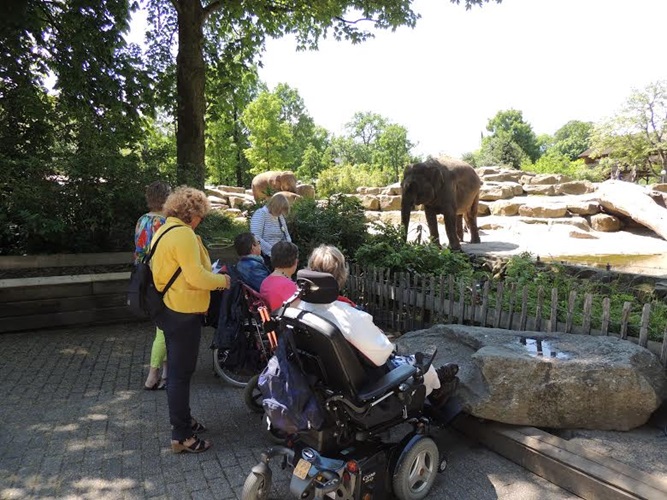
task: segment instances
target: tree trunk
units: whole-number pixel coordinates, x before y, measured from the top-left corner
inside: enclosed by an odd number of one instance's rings
[[[205,111],[205,67],[203,55],[203,10],[199,0],[181,0],[179,3],[178,28],[177,83],[177,108],[177,179],[179,183],[203,189],[206,176],[205,161],[204,117]]]

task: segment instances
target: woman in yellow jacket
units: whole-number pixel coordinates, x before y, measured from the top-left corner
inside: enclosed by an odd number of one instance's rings
[[[229,288],[230,284],[229,275],[212,273],[210,258],[199,236],[195,235],[194,230],[210,210],[210,204],[205,194],[193,188],[181,186],[168,197],[162,210],[167,217],[165,224],[157,231],[152,240],[152,245],[160,239],[151,263],[155,286],[162,291],[179,267],[181,271],[163,298],[165,307],[156,319],[156,323],[164,332],[169,362],[169,375],[167,383],[167,392],[170,422],[172,427],[172,449],[175,453],[186,452],[198,453],[210,449],[211,443],[198,438],[197,434],[207,429],[193,418],[190,412],[190,382],[197,363],[201,333],[202,318],[208,309],[211,290]],[[179,225],[160,238],[165,231]]]

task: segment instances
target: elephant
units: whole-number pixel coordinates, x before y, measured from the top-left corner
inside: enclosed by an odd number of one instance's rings
[[[281,191],[286,191],[296,193],[297,180],[293,172],[289,171],[269,171],[258,174],[253,178],[251,186],[252,192],[256,202],[258,202],[269,197],[276,192]]]
[[[440,247],[437,214],[443,214],[449,246],[452,251],[460,251],[463,238],[463,217],[471,234],[471,243],[480,243],[480,238],[477,223],[477,213],[482,182],[473,167],[465,162],[449,158],[429,159],[424,162],[409,165],[405,168],[402,182],[401,221],[407,233],[411,212],[416,205],[423,204],[426,218],[432,241]]]

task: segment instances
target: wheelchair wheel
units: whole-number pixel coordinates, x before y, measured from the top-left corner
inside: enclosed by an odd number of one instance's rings
[[[243,488],[241,498],[243,500],[264,500],[268,498],[268,495],[271,488],[271,480],[267,475],[251,472],[246,479]]]
[[[222,349],[214,348],[212,352],[213,354],[213,366],[216,374],[226,382],[235,387],[245,387],[249,381],[254,375],[245,373],[241,368],[232,368],[225,366],[225,362],[229,353],[229,349]]]
[[[427,496],[435,481],[440,466],[439,453],[436,443],[430,437],[424,437],[418,441],[406,452],[394,474],[392,484],[395,496],[400,500],[420,500]]]
[[[262,400],[263,396],[258,387],[259,375],[255,375],[250,379],[245,387],[244,392],[244,401],[247,407],[252,411],[256,413],[263,413],[264,409],[262,404]]]

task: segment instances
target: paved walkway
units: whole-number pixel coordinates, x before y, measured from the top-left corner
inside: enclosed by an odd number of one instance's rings
[[[101,327],[75,328],[0,335],[0,498],[134,499],[153,498],[186,499],[239,499],[244,479],[268,443],[260,430],[259,417],[246,410],[239,390],[226,386],[213,375],[209,345],[212,330],[204,331],[198,369],[193,380],[192,413],[209,427],[206,437],[214,442],[213,450],[197,455],[173,455],[170,450],[170,437],[165,391],[142,391],[154,330],[148,324],[128,324]],[[566,499],[574,496],[452,431],[448,470],[440,476],[429,498],[435,499],[541,499]],[[278,468],[274,473],[273,499],[288,498],[288,474]]]

